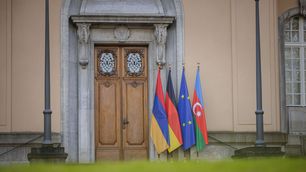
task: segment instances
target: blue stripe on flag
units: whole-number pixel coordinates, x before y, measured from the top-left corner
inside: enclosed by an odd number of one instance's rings
[[[168,144],[169,145],[170,145],[169,136],[168,126],[168,122],[165,110],[162,105],[157,96],[158,95],[155,95],[154,102],[153,111],[153,115],[154,115],[157,122],[162,132],[164,137]]]

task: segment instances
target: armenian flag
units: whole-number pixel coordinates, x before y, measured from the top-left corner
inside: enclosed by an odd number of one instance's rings
[[[169,137],[168,122],[165,109],[164,96],[162,89],[162,85],[160,75],[160,70],[159,68],[158,72],[156,84],[156,88],[154,101],[152,118],[151,119],[151,123],[150,134],[156,149],[157,153],[159,154],[168,149],[169,145]]]
[[[208,138],[206,121],[204,109],[204,104],[202,94],[201,84],[200,80],[199,67],[198,67],[195,84],[192,107],[195,121],[195,127],[196,143],[196,147],[197,151],[201,151],[204,148],[205,144],[208,144]]]
[[[170,146],[168,149],[168,151],[169,153],[173,151],[182,145],[182,137],[179,119],[178,114],[176,107],[176,101],[174,92],[173,87],[171,76],[171,69],[170,69],[168,74],[167,89],[165,104],[166,106],[166,113],[168,118],[169,128],[169,132]]]
[[[178,106],[178,112],[180,120],[181,128],[182,132],[183,144],[183,149],[186,150],[188,149],[195,144],[195,137],[194,128],[192,111],[190,101],[187,85],[185,77],[185,70],[183,67],[182,76],[180,90]]]

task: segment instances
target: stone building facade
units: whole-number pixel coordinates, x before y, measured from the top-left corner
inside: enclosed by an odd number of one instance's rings
[[[153,102],[158,65],[162,66],[162,80],[165,91],[167,73],[171,65],[174,90],[178,93],[183,63],[185,67],[190,96],[193,91],[197,63],[200,63],[201,76],[209,135],[209,144],[204,151],[197,153],[194,148],[185,153],[180,149],[173,154],[176,159],[183,159],[187,156],[193,159],[219,159],[230,158],[237,149],[254,145],[255,138],[255,0],[134,0],[51,0],[50,4],[51,78],[52,138],[54,143],[64,146],[68,156],[67,162],[89,163],[110,156],[114,159],[128,159],[124,157],[144,156],[148,159],[167,159],[167,154],[157,155],[148,132]],[[0,129],[0,161],[5,163],[12,162],[27,162],[26,156],[32,146],[40,146],[43,127],[43,119],[44,23],[44,1],[34,0],[0,0],[0,7]],[[263,98],[265,141],[268,146],[280,146],[287,155],[305,155],[306,127],[306,72],[304,49],[306,22],[299,0],[261,0],[260,7],[262,63],[263,85]],[[139,63],[143,68],[128,68],[127,58]],[[109,66],[101,67],[102,63]]]

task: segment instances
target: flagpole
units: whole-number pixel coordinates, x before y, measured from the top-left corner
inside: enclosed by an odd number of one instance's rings
[[[197,69],[199,72],[200,68],[200,64],[201,63],[197,62]],[[199,157],[199,153],[198,149],[196,149],[197,151],[197,157]]]
[[[167,155],[170,155],[170,158],[173,159],[174,158],[173,153],[173,151],[169,153],[170,152],[166,152],[169,154]],[[171,64],[168,64],[168,68],[170,74],[171,72]],[[168,88],[168,85],[167,86]]]
[[[186,149],[188,150],[184,150],[184,158],[188,160],[190,156],[189,152],[190,154],[190,149]],[[183,61],[182,66],[184,72],[185,69],[185,64]],[[182,79],[182,76],[181,77]]]
[[[167,156],[168,160],[170,155],[170,158],[173,158],[172,152],[168,152],[167,150]],[[168,67],[169,72],[171,72],[171,64],[169,64]],[[168,121],[169,123],[169,119],[168,117]],[[166,94],[167,94],[167,93],[166,92]],[[170,145],[169,144],[169,146],[170,146]]]

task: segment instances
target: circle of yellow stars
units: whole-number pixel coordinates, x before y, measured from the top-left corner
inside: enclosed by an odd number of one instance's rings
[[[193,122],[189,120],[187,123],[187,125],[191,125],[192,123]],[[184,99],[186,97],[183,95],[181,95],[181,98]],[[186,123],[182,123],[182,126],[185,127],[186,125]],[[190,97],[188,95],[187,99],[190,100]]]

